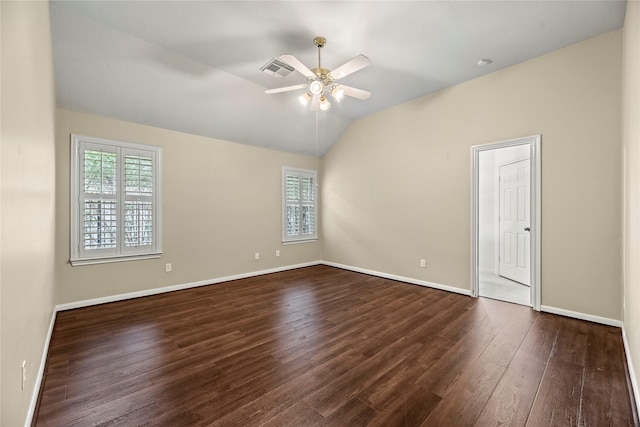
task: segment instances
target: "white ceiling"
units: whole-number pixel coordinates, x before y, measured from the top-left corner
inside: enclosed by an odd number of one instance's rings
[[[323,155],[353,120],[592,37],[622,27],[626,5],[625,1],[216,1],[52,1],[51,10],[57,101],[61,108],[102,115],[169,129],[301,154]],[[312,41],[317,35],[328,38],[322,53],[322,67],[333,69],[361,53],[370,57],[371,66],[341,79],[342,83],[373,92],[366,102],[348,97],[340,103],[333,102],[330,111],[313,113],[300,106],[295,98],[304,91],[266,95],[266,89],[305,83],[305,77],[295,72],[280,80],[259,70],[270,59],[285,53],[293,54],[311,69],[317,65],[317,51]],[[491,58],[494,64],[482,67],[475,65],[480,58]]]

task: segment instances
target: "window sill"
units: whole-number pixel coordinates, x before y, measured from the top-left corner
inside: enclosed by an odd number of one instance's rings
[[[318,238],[313,238],[309,239],[305,239],[286,241],[282,241],[282,245],[305,244],[303,243],[313,243],[318,241]]]
[[[128,256],[96,258],[71,259],[69,263],[73,266],[78,266],[109,263],[129,261],[160,258],[163,252],[156,252],[158,253],[143,254],[139,254]]]

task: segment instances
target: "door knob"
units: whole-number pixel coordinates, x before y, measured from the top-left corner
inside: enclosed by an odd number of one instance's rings
[[[526,227],[525,226],[524,231],[530,231],[530,227]]]

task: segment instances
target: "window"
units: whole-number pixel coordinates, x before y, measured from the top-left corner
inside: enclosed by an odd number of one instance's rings
[[[71,264],[76,265],[157,257],[161,255],[160,185],[161,149],[157,147],[72,135],[71,206]]]
[[[283,242],[291,242],[311,240],[317,239],[316,213],[316,172],[314,171],[289,168],[285,167],[283,170]]]

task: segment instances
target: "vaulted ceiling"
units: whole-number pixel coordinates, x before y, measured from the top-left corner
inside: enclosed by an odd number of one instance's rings
[[[616,1],[165,1],[55,1],[50,4],[58,107],[85,112],[246,144],[309,155],[323,155],[353,120],[618,28],[623,25],[626,2]],[[372,65],[342,79],[342,83],[373,92],[368,101],[346,98],[340,103],[333,101],[329,111],[316,113],[302,107],[295,98],[305,90],[267,95],[264,90],[307,82],[297,71],[281,79],[259,71],[271,58],[291,53],[310,68],[317,66],[317,51],[312,39],[317,36],[325,36],[328,42],[322,50],[322,67],[333,69],[361,53],[368,56]],[[494,62],[481,67],[476,63],[486,57]]]

